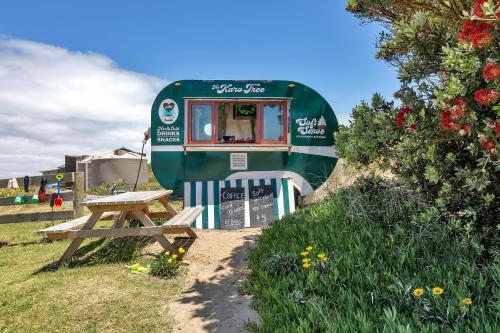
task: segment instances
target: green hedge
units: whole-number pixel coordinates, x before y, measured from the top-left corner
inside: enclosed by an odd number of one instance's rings
[[[479,252],[453,233],[447,225],[433,222],[433,208],[423,206],[415,196],[404,188],[393,185],[387,186],[373,179],[362,179],[353,186],[338,192],[323,202],[300,211],[283,219],[264,230],[257,247],[251,254],[251,272],[243,288],[254,295],[253,302],[261,317],[261,325],[249,324],[248,328],[262,332],[339,332],[412,331],[499,332],[500,328],[498,313],[500,309],[500,266],[498,262],[483,262]],[[307,256],[312,258],[312,266],[304,269],[302,259],[308,245],[314,247]],[[431,292],[433,287],[440,287],[445,291],[438,297]],[[417,297],[413,293],[416,288],[424,288],[424,295]],[[323,251],[328,257],[327,261],[318,260],[317,255]],[[466,298],[472,298],[472,305],[463,304]],[[418,219],[412,217],[416,211],[422,211]]]

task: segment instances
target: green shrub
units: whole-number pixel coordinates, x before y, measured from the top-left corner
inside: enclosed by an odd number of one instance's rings
[[[296,258],[287,253],[274,253],[270,257],[264,264],[271,275],[276,276],[281,275],[285,275],[296,272],[300,269],[299,268]]]
[[[498,227],[500,207],[500,92],[500,50],[499,46],[500,26],[498,2],[478,0],[472,10],[472,1],[415,1],[397,2],[389,0],[350,0],[347,6],[358,18],[385,22],[387,29],[380,34],[378,57],[397,67],[401,86],[394,96],[402,102],[402,107],[397,107],[375,94],[370,104],[363,102],[353,110],[353,119],[349,127],[343,126],[336,135],[336,149],[339,156],[354,164],[366,165],[376,161],[415,189],[425,194],[428,203],[435,206],[441,220],[461,228],[471,241],[479,241],[487,256],[492,256],[491,248],[498,240]]]
[[[420,217],[432,208],[421,204],[418,194],[399,184],[387,184],[372,178],[365,178],[338,192],[319,204],[305,208],[263,230],[256,249],[251,253],[250,272],[246,285],[254,296],[253,303],[260,315],[260,325],[248,325],[256,332],[394,332],[411,331],[494,332],[500,329],[499,305],[500,299],[500,266],[498,261],[484,261],[479,250],[466,241],[448,224],[431,221],[426,223],[413,217],[417,211]],[[291,257],[300,269],[284,274],[276,274],[276,264],[268,264],[284,257],[285,267],[292,266]],[[315,264],[321,264],[318,253],[324,253],[328,259],[323,263],[327,270],[315,269]],[[303,252],[308,252],[306,256],[317,261],[308,267],[303,266]],[[434,295],[431,290],[436,287],[444,289],[442,295]],[[423,288],[424,294],[418,297],[412,293],[418,288]],[[472,304],[464,304],[465,298],[471,298]],[[311,251],[305,249],[310,244]]]
[[[157,277],[164,278],[170,278],[176,275],[181,265],[181,262],[177,255],[168,253],[168,251],[164,254],[156,255],[152,262],[150,264],[150,274]]]

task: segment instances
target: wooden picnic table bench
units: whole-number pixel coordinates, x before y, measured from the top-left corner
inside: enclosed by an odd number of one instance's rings
[[[187,233],[192,242],[197,236],[190,226],[203,211],[202,207],[185,208],[179,213],[168,203],[168,198],[172,191],[168,190],[156,191],[130,192],[82,202],[93,213],[89,215],[37,231],[37,233],[45,236],[50,239],[69,239],[73,240],[58,262],[60,264],[72,256],[86,238],[91,238],[141,236],[153,236],[166,251],[178,254],[177,248],[166,239],[165,234],[178,234]],[[93,229],[98,221],[115,215],[115,220],[111,228],[105,229]],[[134,215],[144,227],[124,228],[124,224],[127,218]],[[147,205],[154,200],[158,200],[166,210],[161,212],[150,212]],[[156,226],[150,218],[171,217],[162,225]]]

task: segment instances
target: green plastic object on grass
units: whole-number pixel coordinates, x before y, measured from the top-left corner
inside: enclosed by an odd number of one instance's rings
[[[17,196],[15,199],[15,203],[16,205],[20,205],[24,203],[24,197],[22,196]]]
[[[34,205],[35,204],[39,203],[39,201],[38,194],[37,196],[36,194],[32,196],[31,201]]]
[[[144,273],[149,273],[150,269],[149,265],[148,265],[145,267],[140,265],[140,264],[137,263],[130,266],[125,266],[130,269],[128,270],[132,273],[141,273],[146,274]]]

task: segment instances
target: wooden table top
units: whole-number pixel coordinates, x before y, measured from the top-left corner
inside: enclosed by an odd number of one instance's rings
[[[170,190],[162,190],[158,191],[150,191],[132,192],[128,192],[120,194],[92,200],[84,201],[83,200],[82,205],[89,206],[114,206],[118,205],[139,204],[145,204],[151,201],[171,194],[173,192]]]

